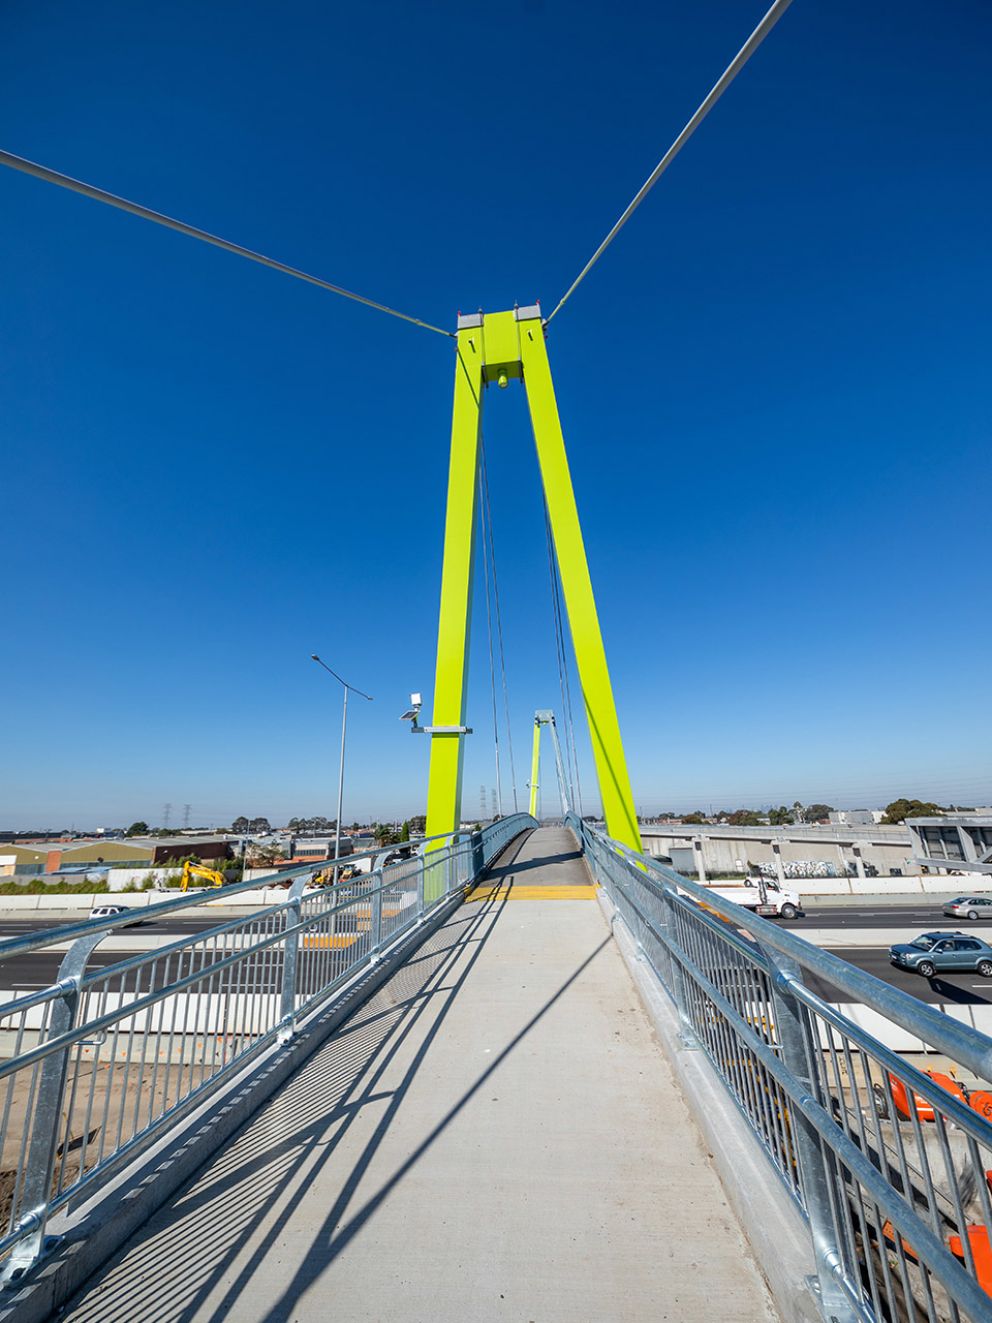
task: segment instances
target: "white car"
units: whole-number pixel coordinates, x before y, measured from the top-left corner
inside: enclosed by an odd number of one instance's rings
[[[103,906],[98,906],[92,909],[89,916],[90,920],[109,918],[128,914],[128,907],[111,905],[105,905]]]

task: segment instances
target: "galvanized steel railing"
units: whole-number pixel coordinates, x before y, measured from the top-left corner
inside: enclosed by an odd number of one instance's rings
[[[292,870],[286,900],[148,950],[136,951],[100,968],[90,962],[111,929],[237,899],[259,883],[244,883],[147,907],[128,917],[71,924],[0,943],[0,959],[54,947],[66,951],[54,984],[0,1004],[0,1026],[9,1058],[0,1061],[0,1276],[7,1281],[35,1263],[44,1248],[47,1222],[55,1211],[87,1192],[137,1154],[262,1049],[292,1039],[299,1019],[349,984],[417,924],[475,879],[502,848],[535,821],[519,813],[474,833],[431,840],[415,854],[324,890],[304,890],[322,864]]]
[[[580,838],[590,866],[677,1009],[683,1042],[704,1052],[809,1226],[817,1273],[815,1288],[826,1319],[949,1322],[992,1320],[992,1123],[992,1039],[703,888],[648,857],[635,853],[570,814],[568,823]],[[856,1023],[852,1002],[875,1012],[878,1036],[887,1024],[908,1031],[945,1060],[934,1063],[952,1086],[951,1092]],[[838,990],[834,1003],[808,986],[808,979]]]

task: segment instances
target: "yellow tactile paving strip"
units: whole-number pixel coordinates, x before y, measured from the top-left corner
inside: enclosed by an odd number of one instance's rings
[[[595,900],[596,891],[593,886],[575,885],[548,886],[515,884],[511,882],[496,885],[483,883],[473,889],[466,897],[467,901],[487,899],[497,896],[501,899],[516,900]]]

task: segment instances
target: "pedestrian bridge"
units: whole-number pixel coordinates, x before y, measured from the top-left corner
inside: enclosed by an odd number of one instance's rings
[[[471,896],[200,1173],[127,1244],[66,1315],[79,1323],[141,1318],[270,1320],[495,1318],[557,1320],[660,1317],[761,1319],[769,1315],[763,1280],[727,1204],[595,898],[592,880],[569,832],[545,828],[521,838]]]
[[[690,1320],[987,1318],[990,1126],[982,1114],[903,1059],[843,1012],[805,989],[804,972],[830,977],[879,1017],[907,1024],[975,1077],[989,1068],[989,1040],[624,848],[573,817],[566,826],[540,827],[522,815],[367,879],[313,895],[295,887],[282,906],[87,972],[87,960],[109,928],[99,920],[66,951],[63,978],[46,992],[0,1007],[8,1028],[20,1015],[21,1042],[0,1068],[17,1171],[3,1246],[9,1281],[0,1299],[0,1320],[58,1318],[78,1323],[321,1320]],[[16,1087],[29,1087],[29,1105],[18,1112]]]

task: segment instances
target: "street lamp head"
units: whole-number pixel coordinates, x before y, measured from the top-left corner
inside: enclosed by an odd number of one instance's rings
[[[368,701],[373,701],[372,696],[367,694],[356,687],[349,684],[346,680],[330,667],[320,658],[318,654],[314,653],[310,655],[312,660],[318,664],[343,686],[346,693],[353,692],[357,694]]]

